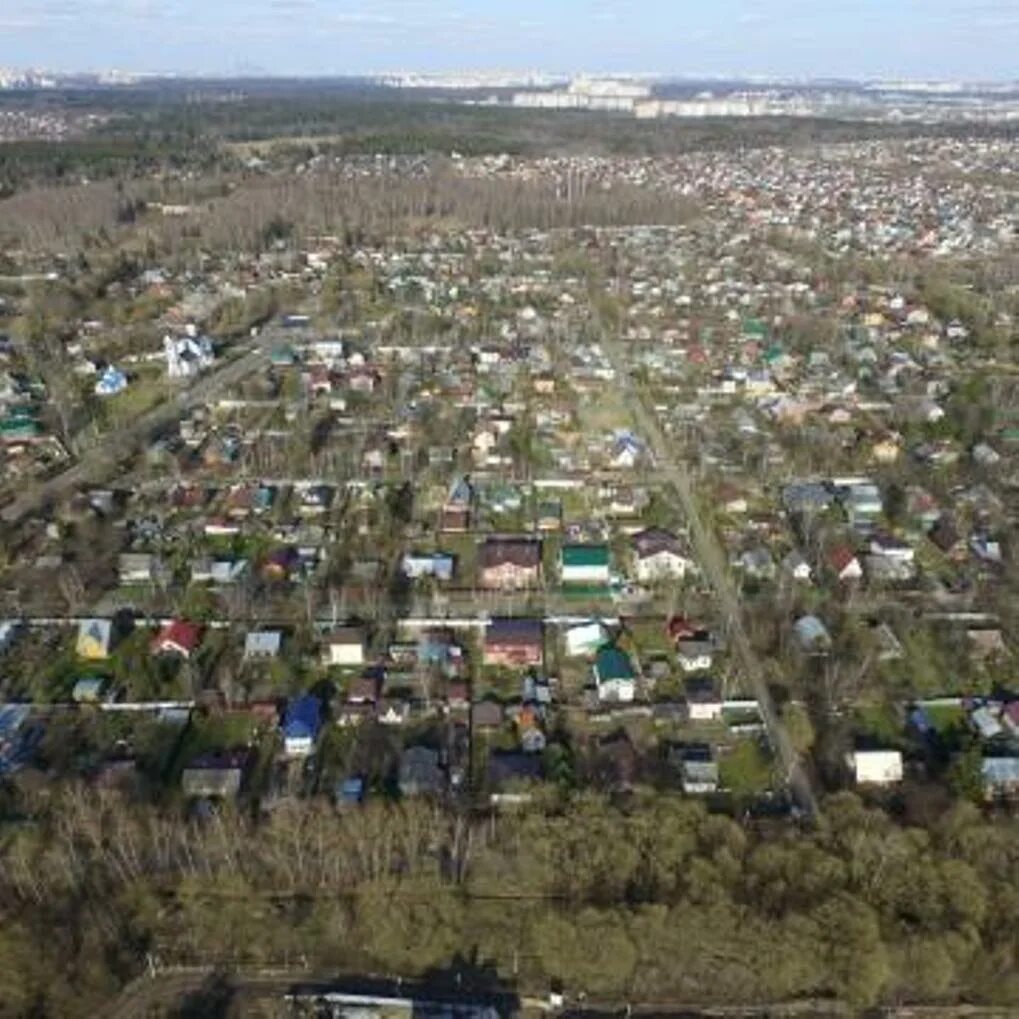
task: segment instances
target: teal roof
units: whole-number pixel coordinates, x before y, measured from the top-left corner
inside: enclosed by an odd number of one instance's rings
[[[561,562],[564,567],[607,567],[609,563],[609,551],[606,545],[567,545],[562,548],[561,555]]]
[[[762,320],[758,318],[748,318],[743,320],[742,327],[744,335],[756,338],[763,338],[767,336],[768,329],[766,323]]]
[[[598,683],[603,683],[615,680],[632,680],[635,675],[628,656],[617,647],[609,645],[598,650],[595,660],[595,671]]]

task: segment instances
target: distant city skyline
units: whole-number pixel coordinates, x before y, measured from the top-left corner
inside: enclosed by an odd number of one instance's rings
[[[1019,2],[1013,0],[717,0],[709,4],[670,0],[517,0],[511,5],[492,0],[9,0],[0,7],[0,66],[40,67],[59,72],[108,70],[189,74],[360,75],[402,70],[428,72],[546,69],[566,73],[583,69],[604,73],[641,71],[688,76],[734,76],[946,79],[976,81],[1015,79],[1019,74]]]

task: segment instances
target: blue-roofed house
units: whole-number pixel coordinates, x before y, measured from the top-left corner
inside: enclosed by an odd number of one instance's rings
[[[346,776],[337,784],[335,790],[335,802],[338,807],[345,808],[357,806],[363,802],[365,794],[365,782],[363,776]]]
[[[321,728],[321,703],[317,697],[307,694],[291,699],[285,709],[282,727],[285,753],[289,756],[306,756],[312,752]]]
[[[94,388],[95,394],[99,396],[111,396],[121,393],[128,387],[128,381],[126,375],[119,369],[114,366],[109,365],[97,381]]]

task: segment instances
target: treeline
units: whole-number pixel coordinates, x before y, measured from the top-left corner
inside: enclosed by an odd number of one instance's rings
[[[0,201],[0,238],[12,247],[64,251],[116,246],[129,231],[136,247],[146,247],[150,258],[202,251],[259,252],[280,243],[297,245],[324,234],[337,235],[349,246],[379,241],[408,230],[449,226],[497,230],[563,228],[589,226],[677,225],[688,221],[696,214],[696,205],[682,197],[626,184],[567,193],[553,182],[466,178],[440,166],[416,177],[394,176],[349,179],[333,173],[270,177],[252,176],[238,178],[237,186],[220,196],[210,195],[196,202],[194,216],[164,217],[146,213],[149,188],[109,181],[66,188],[35,188]]]
[[[694,206],[682,198],[630,185],[617,185],[608,190],[595,189],[568,198],[549,183],[471,179],[440,169],[417,178],[374,178],[346,180],[331,174],[252,180],[223,200],[210,206],[200,222],[200,242],[217,249],[251,250],[283,238],[303,239],[311,235],[336,234],[355,244],[368,240],[378,241],[418,225],[450,225],[498,230],[684,223],[693,216]],[[189,226],[169,224],[163,233],[172,247],[176,228],[182,241],[194,231]]]
[[[496,817],[469,819],[420,802],[374,805],[339,815],[324,803],[294,802],[258,819],[228,808],[202,820],[186,820],[178,807],[144,805],[108,791],[78,786],[35,791],[33,813],[5,823],[0,884],[0,996],[11,1014],[74,1016],[92,1011],[138,970],[147,951],[168,963],[269,965],[304,954],[312,968],[419,976],[469,958],[525,993],[544,993],[552,981],[606,1003],[630,1000],[757,1004],[809,998],[836,999],[858,1006],[884,1001],[1018,1004],[1019,833],[1015,821],[986,819],[973,807],[961,803],[927,830],[903,827],[848,794],[830,799],[817,831],[747,828],[677,797],[639,793],[625,805],[589,795],[538,804]]]

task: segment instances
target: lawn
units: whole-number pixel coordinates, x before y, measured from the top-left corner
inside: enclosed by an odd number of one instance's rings
[[[892,705],[881,703],[859,705],[854,712],[854,727],[861,735],[871,738],[885,746],[894,747],[903,743],[903,723],[896,710]]]
[[[262,724],[254,716],[241,713],[216,713],[205,715],[197,712],[192,714],[188,727],[181,740],[176,757],[169,771],[168,780],[170,784],[176,784],[184,767],[197,756],[206,752],[254,744]]]
[[[936,705],[924,707],[924,712],[933,729],[940,735],[944,735],[949,732],[965,726],[966,716],[964,709],[959,705]]]
[[[772,762],[759,741],[748,739],[739,742],[719,757],[719,772],[721,787],[736,796],[752,796],[765,792],[771,787],[773,779]]]

